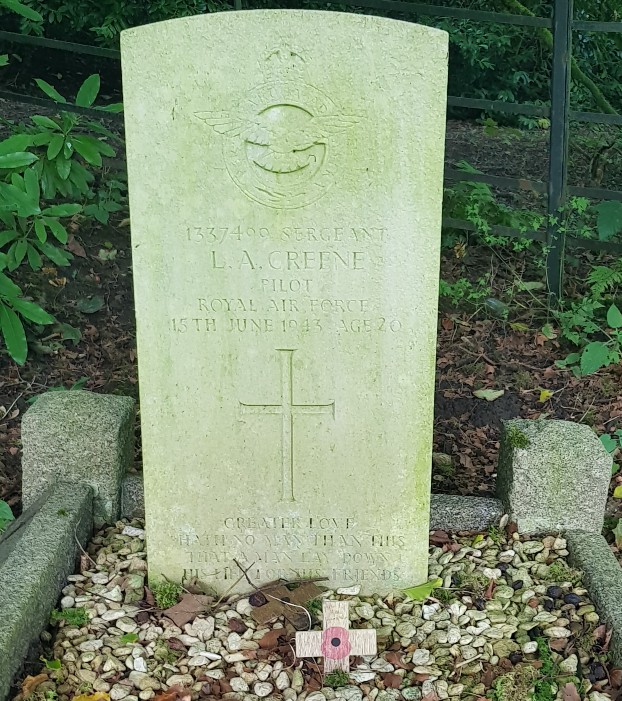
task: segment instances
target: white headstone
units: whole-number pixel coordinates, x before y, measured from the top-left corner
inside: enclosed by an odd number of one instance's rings
[[[150,578],[197,578],[224,592],[241,576],[240,564],[253,582],[326,576],[333,587],[361,583],[363,592],[386,591],[427,579],[428,523],[448,37],[442,31],[385,18],[328,12],[265,10],[212,14],[130,29],[121,34],[123,62]]]

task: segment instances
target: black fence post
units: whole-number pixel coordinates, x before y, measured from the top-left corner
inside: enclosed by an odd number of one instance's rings
[[[565,240],[564,222],[565,216],[563,209],[566,203],[567,185],[569,125],[572,42],[573,0],[555,0],[553,20],[553,58],[551,82],[551,103],[549,155],[548,213],[550,219],[547,231],[548,252],[547,257],[547,269],[548,289],[553,301],[558,301],[562,293]]]

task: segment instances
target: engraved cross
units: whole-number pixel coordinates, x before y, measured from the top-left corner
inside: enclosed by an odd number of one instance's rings
[[[294,501],[294,416],[301,414],[326,414],[334,416],[335,408],[335,401],[323,404],[302,404],[294,402],[293,354],[296,349],[275,349],[281,356],[281,402],[277,404],[251,404],[240,401],[241,410],[243,414],[274,414],[281,415],[282,421],[282,490],[281,501]]]

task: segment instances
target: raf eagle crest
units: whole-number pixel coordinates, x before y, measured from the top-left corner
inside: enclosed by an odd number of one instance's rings
[[[271,81],[258,86],[240,101],[235,112],[196,112],[195,116],[207,124],[223,138],[223,154],[226,167],[236,185],[251,199],[274,208],[292,209],[306,206],[322,197],[334,182],[338,161],[345,149],[344,133],[359,122],[361,118],[342,114],[333,101],[319,90],[303,81],[303,59],[299,53],[290,49],[278,49],[268,54],[267,60],[272,72]]]

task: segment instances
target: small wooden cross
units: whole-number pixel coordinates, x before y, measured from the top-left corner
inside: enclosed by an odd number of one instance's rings
[[[251,614],[254,620],[263,625],[281,616],[285,618],[298,630],[307,628],[309,624],[309,616],[304,607],[306,603],[322,594],[322,590],[311,582],[302,584],[291,591],[284,586],[274,586],[266,589],[261,592],[269,601],[265,604],[254,609]]]
[[[329,673],[335,670],[349,671],[350,664],[349,657],[359,655],[373,655],[377,652],[376,635],[376,629],[349,630],[349,602],[323,600],[323,631],[296,632],[296,657],[324,657],[324,672]]]

